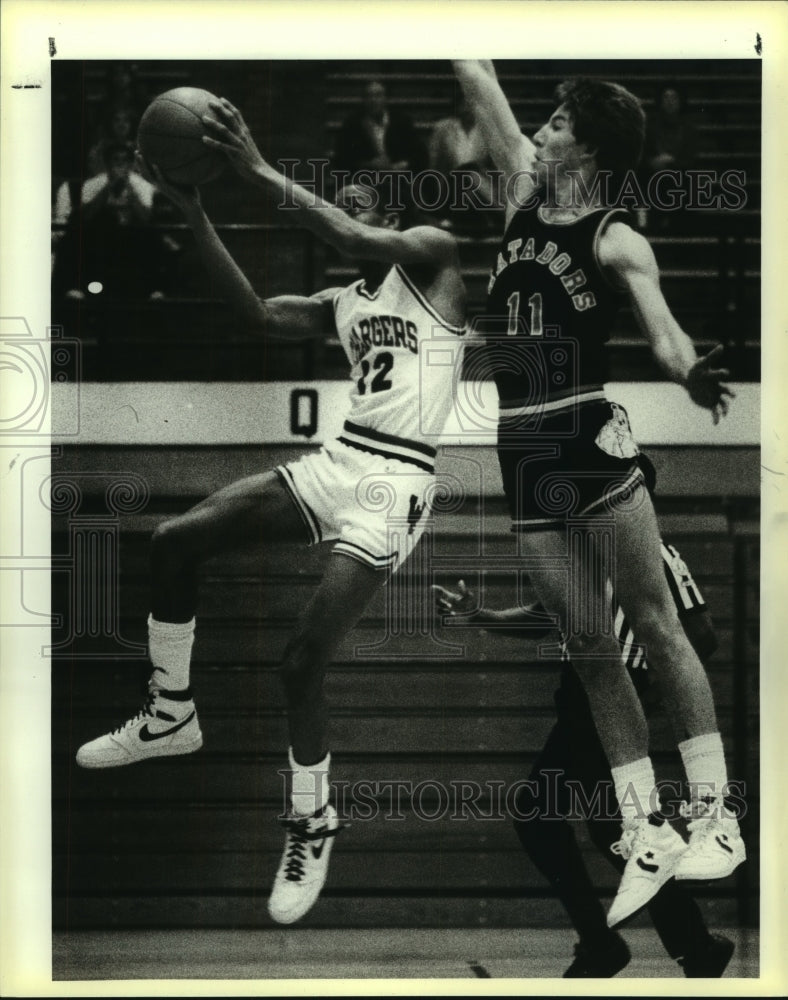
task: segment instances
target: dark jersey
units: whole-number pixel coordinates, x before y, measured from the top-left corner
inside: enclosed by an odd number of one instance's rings
[[[496,380],[502,414],[593,391],[599,392],[608,375],[605,348],[613,320],[624,299],[623,291],[615,289],[602,273],[596,255],[599,237],[611,219],[629,221],[626,211],[598,209],[571,223],[544,222],[540,206],[519,209],[506,230],[490,277],[486,315],[481,331],[486,337],[487,372]]]

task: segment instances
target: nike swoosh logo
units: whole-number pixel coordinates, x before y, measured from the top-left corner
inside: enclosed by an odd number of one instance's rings
[[[659,865],[646,863],[642,858],[638,857],[636,860],[636,864],[643,870],[651,873],[655,873],[659,871]]]
[[[733,850],[731,846],[722,840],[719,834],[715,839],[718,845],[722,848],[730,853],[733,853]]]
[[[148,742],[161,739],[176,732],[189,723],[196,713],[192,711],[193,712],[180,722],[169,729],[159,732],[153,733],[149,731],[147,723],[139,732],[139,738],[141,741]]]
[[[312,854],[315,859],[319,859],[321,856],[326,843],[326,839],[325,838],[320,841],[319,846],[315,845],[312,845]]]

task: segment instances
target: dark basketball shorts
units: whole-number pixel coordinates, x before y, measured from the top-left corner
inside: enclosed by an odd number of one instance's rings
[[[641,453],[632,435],[626,410],[618,404],[603,399],[580,403],[576,400],[543,415],[537,432],[530,431],[518,438],[515,424],[503,417],[499,431],[498,456],[514,532],[557,528],[570,518],[598,514],[609,514],[630,502],[640,483],[650,486],[650,463]]]

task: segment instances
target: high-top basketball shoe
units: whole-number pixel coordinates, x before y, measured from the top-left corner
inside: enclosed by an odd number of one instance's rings
[[[268,906],[270,916],[278,923],[290,924],[304,916],[316,901],[326,880],[329,860],[335,836],[342,828],[334,808],[330,804],[310,817],[291,816],[283,822],[287,830],[285,847],[279,868],[276,874]]]
[[[624,820],[622,838],[611,846],[611,850],[627,860],[618,891],[607,917],[608,926],[612,927],[634,914],[645,905],[674,874],[677,864],[687,848],[686,842],[668,823],[650,816],[645,818]]]
[[[86,768],[103,768],[127,765],[153,757],[167,756],[191,753],[199,749],[203,742],[191,689],[180,691],[170,691],[153,688],[149,692],[148,697],[141,711],[118,728],[81,746],[76,755],[77,764]]]

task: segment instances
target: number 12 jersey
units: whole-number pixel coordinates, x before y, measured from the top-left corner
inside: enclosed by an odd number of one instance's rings
[[[433,464],[436,446],[452,407],[455,390],[460,377],[464,329],[448,323],[435,309],[400,266],[393,266],[375,292],[369,292],[364,281],[360,280],[339,291],[334,299],[334,315],[339,338],[351,365],[352,387],[350,393],[351,408],[340,439],[344,443],[424,466]]]

